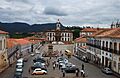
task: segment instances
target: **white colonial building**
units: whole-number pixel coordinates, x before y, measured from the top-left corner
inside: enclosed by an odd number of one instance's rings
[[[84,29],[80,31],[80,37],[87,36],[88,36],[94,33],[99,29],[97,28],[84,28]]]
[[[113,29],[109,29],[101,30],[94,34],[88,37],[88,41],[87,45],[88,47],[87,51],[88,55],[88,58],[95,63],[102,66],[111,68],[112,70],[120,74],[120,28],[115,28]]]
[[[73,35],[72,31],[64,29],[61,29],[61,24],[59,20],[58,20],[56,24],[56,29],[54,30],[50,30],[46,31],[46,38],[48,42],[62,42],[65,43],[63,42],[67,43],[65,42],[70,43],[73,41]]]

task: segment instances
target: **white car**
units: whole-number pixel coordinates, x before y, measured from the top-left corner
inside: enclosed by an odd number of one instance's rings
[[[40,54],[40,51],[38,50],[35,51],[36,54]]]
[[[40,69],[42,68],[37,68],[33,71],[32,75],[42,75],[47,74],[47,71],[45,70]]]
[[[16,72],[18,72],[22,73],[23,71],[23,67],[19,65],[16,69]]]
[[[16,65],[17,67],[22,66],[23,68],[23,63],[17,63]]]
[[[16,72],[23,72],[23,69],[19,68],[16,68]]]
[[[31,56],[34,56],[36,54],[32,53]]]
[[[17,60],[17,63],[23,63],[23,58],[21,58]]]

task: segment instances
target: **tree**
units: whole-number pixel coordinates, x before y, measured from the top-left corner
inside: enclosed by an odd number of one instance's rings
[[[80,29],[75,29],[73,32],[73,39],[75,39],[79,37],[80,35]]]

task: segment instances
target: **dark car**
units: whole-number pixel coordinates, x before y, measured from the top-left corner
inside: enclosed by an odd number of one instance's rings
[[[63,70],[67,73],[75,73],[77,71],[75,70],[80,70],[76,67],[67,67]]]
[[[28,61],[28,58],[24,58],[23,61],[26,62]]]
[[[42,58],[37,58],[33,59],[34,64],[36,62],[46,63],[44,62],[46,61]]]
[[[33,67],[32,65],[31,68],[33,70],[37,68],[41,68],[43,70],[47,70],[46,67],[39,62],[35,62],[37,63],[34,63]]]
[[[16,72],[15,71],[14,78],[22,78],[22,73],[20,72]]]

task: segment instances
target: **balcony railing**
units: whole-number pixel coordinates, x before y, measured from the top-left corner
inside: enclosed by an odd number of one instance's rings
[[[116,53],[114,54],[120,55],[120,50],[115,50],[111,48],[108,48],[98,45],[87,43],[88,46],[89,44],[89,46],[97,48],[111,53]]]
[[[93,44],[88,43],[85,45],[87,45],[97,48],[101,49],[101,46]]]

